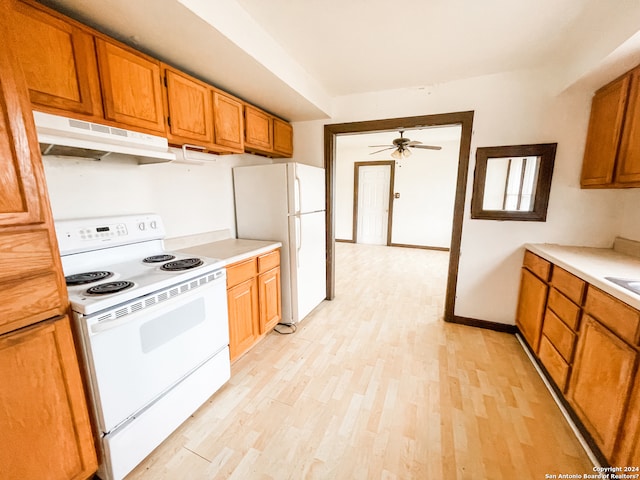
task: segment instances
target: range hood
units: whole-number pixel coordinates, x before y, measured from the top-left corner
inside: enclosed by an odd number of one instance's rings
[[[175,154],[169,150],[167,139],[159,136],[151,135],[95,123],[34,111],[33,113],[42,155],[49,155],[79,157],[100,160],[112,154],[123,155],[135,159],[139,164],[160,163],[175,160]]]

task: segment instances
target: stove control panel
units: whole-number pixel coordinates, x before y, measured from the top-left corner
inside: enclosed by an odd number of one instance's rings
[[[62,256],[75,253],[151,240],[156,240],[164,238],[165,233],[161,218],[154,214],[93,218],[70,220],[62,220],[54,222],[60,250]]]

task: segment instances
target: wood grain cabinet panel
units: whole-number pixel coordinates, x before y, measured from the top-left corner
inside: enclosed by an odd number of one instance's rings
[[[245,146],[247,149],[254,150],[261,152],[273,152],[273,121],[271,115],[247,104],[244,106],[245,122]]]
[[[637,354],[635,350],[588,315],[583,321],[568,392],[568,400],[602,452],[608,458],[612,458],[616,441],[632,384],[632,376],[635,372]]]
[[[581,182],[581,187],[599,187],[612,185],[614,177],[615,164],[622,133],[622,129],[630,82],[630,76],[626,75],[598,90],[593,97],[589,124],[582,169]]]
[[[636,374],[634,385],[626,412],[626,415],[623,421],[618,443],[616,447],[612,465],[627,466],[640,466],[640,376]]]
[[[571,362],[573,355],[576,336],[572,330],[568,327],[549,309],[547,309],[544,320],[543,329],[543,333],[567,363]]]
[[[285,157],[291,157],[293,153],[293,129],[290,124],[277,118],[273,118],[273,148],[276,153]]]
[[[523,266],[529,270],[541,279],[545,281],[549,280],[551,272],[551,263],[527,250],[524,255],[523,262]]]
[[[241,154],[244,150],[244,134],[243,103],[219,91],[214,91],[213,95],[215,126],[214,131],[216,145],[223,147],[227,151]]]
[[[581,311],[580,307],[563,295],[555,288],[551,288],[549,292],[547,305],[564,323],[574,331],[578,330]]]
[[[29,91],[31,102],[36,109],[54,113],[73,112],[89,118],[102,118],[102,103],[93,35],[63,17],[46,12],[38,6],[24,3],[16,0],[13,4],[16,12],[16,21],[20,26],[16,31],[16,41],[12,46],[22,66]]]
[[[551,283],[553,287],[562,293],[577,305],[582,305],[582,303],[586,289],[586,283],[578,277],[557,266],[554,266],[552,276]]]
[[[2,383],[0,390],[0,462],[2,466],[2,478],[8,480],[41,479],[59,480],[86,479],[97,469],[97,463],[78,365],[68,318],[64,317],[58,320],[41,323],[0,337],[0,376]]]
[[[629,74],[630,82],[630,87],[625,115],[621,142],[616,165],[614,182],[622,186],[640,186],[640,68],[636,68]]]
[[[31,106],[27,97],[24,81],[19,73],[19,65],[10,48],[1,48],[0,53],[0,213],[0,226],[33,224],[44,222],[44,215],[41,199],[45,194],[42,182],[43,170],[31,112]],[[7,31],[0,30],[3,39],[12,39]]]
[[[263,334],[271,330],[281,320],[281,293],[280,268],[277,267],[265,273],[260,274],[258,279],[260,314],[260,333]]]
[[[585,303],[585,311],[595,318],[601,323],[613,331],[623,339],[632,344],[636,344],[640,325],[640,312],[632,308],[624,303],[592,286],[588,289],[587,297]]]
[[[259,316],[257,282],[256,277],[251,279],[239,284],[229,289],[227,293],[228,297],[230,348],[230,358],[232,361],[248,350],[255,343],[259,336]]]
[[[521,269],[521,281],[518,305],[516,317],[516,323],[530,347],[537,353],[539,344],[546,304],[548,288],[547,284],[538,278],[526,269]]]
[[[542,335],[540,342],[538,355],[545,368],[558,387],[561,391],[565,390],[569,369],[568,363],[564,360],[562,356],[555,348],[549,339],[544,335]]]
[[[166,94],[166,111],[168,119],[167,135],[170,142],[176,144],[190,143],[209,148],[214,142],[214,124],[211,91],[209,86],[192,78],[169,66],[163,64]]]
[[[226,270],[227,274],[227,288],[232,287],[249,279],[254,278],[257,274],[257,268],[256,257],[228,266]]]
[[[165,125],[162,96],[162,86],[159,62],[136,51],[100,38],[96,38],[96,45],[104,105],[104,114],[106,119],[139,129],[147,130],[154,133],[165,134]]]

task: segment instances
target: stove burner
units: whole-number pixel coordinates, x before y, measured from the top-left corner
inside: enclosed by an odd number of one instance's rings
[[[189,258],[168,262],[162,265],[160,268],[165,271],[177,271],[186,270],[200,266],[204,263],[201,259],[195,258]]]
[[[155,263],[166,262],[174,259],[175,257],[174,255],[166,254],[159,254],[161,255],[156,255],[147,257],[143,259],[144,264],[145,263]]]
[[[108,282],[91,287],[86,291],[87,294],[92,295],[103,295],[115,293],[125,290],[134,286],[134,283],[129,281],[116,281],[112,282]]]
[[[68,286],[73,286],[86,284],[91,283],[111,277],[114,273],[107,271],[93,271],[70,275],[65,277],[67,287]]]

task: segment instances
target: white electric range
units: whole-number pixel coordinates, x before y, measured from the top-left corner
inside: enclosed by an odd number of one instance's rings
[[[75,324],[81,344],[82,354],[88,375],[92,408],[100,444],[101,461],[98,475],[104,480],[120,480],[127,474],[230,378],[226,285],[226,273],[220,260],[165,251],[163,241],[165,233],[161,218],[152,214],[55,221],[55,226]]]

